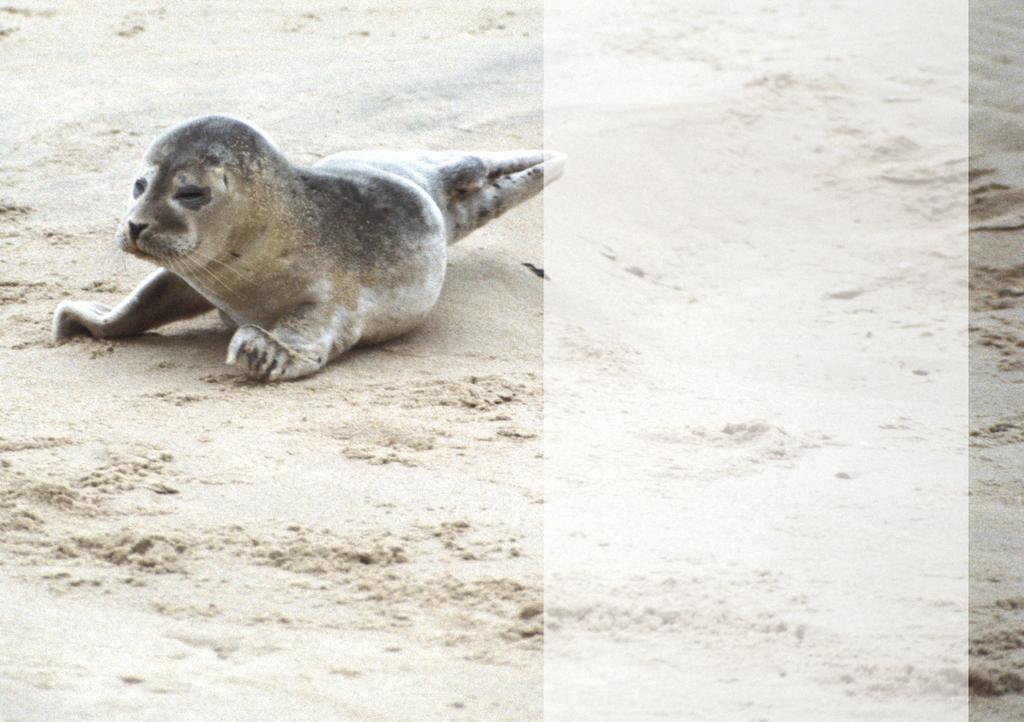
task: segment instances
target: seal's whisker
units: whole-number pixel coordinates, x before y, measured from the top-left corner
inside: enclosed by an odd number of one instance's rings
[[[211,281],[221,288],[228,296],[232,295],[234,288],[217,275],[207,268],[203,268],[199,263],[194,260],[184,256],[180,256],[173,259],[167,259],[185,270],[188,275],[198,276],[200,280]]]
[[[254,279],[254,275],[249,269],[240,269],[233,266],[222,260],[216,258],[208,254],[203,253],[197,250],[193,250],[190,254],[194,259],[210,263],[217,264],[219,268],[232,273],[241,280],[248,281]]]
[[[220,273],[213,271],[213,269],[209,267],[205,267],[193,260],[192,262],[204,272],[219,282],[229,294],[234,294],[237,290],[237,284],[227,282],[229,279],[224,278]]]
[[[180,259],[168,258],[162,262],[167,269],[182,277],[187,277],[192,275],[192,269],[182,263]]]
[[[235,295],[235,287],[231,284],[208,268],[203,268],[197,264],[195,264],[198,270],[203,273],[206,273],[209,278],[219,285],[225,291],[226,295],[231,296]]]
[[[251,273],[247,275],[217,259],[202,253],[193,250],[189,255],[189,259],[192,264],[201,268],[208,273],[223,276],[226,274],[238,283],[243,284],[251,282],[254,279]]]
[[[221,284],[225,289],[229,291],[233,290],[233,286],[227,283],[227,280],[210,268],[204,265],[194,258],[185,256],[181,260],[186,263],[192,268],[194,273],[200,274],[204,274]]]

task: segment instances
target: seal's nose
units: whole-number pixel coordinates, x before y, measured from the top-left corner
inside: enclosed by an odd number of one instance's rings
[[[137,242],[140,235],[148,226],[148,224],[139,224],[129,221],[128,224],[128,232],[129,238],[133,243]]]

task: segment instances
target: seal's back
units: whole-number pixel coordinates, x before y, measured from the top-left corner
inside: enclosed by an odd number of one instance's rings
[[[341,169],[355,163],[369,166],[409,179],[426,190],[438,205],[445,220],[447,240],[450,245],[478,228],[540,192],[544,186],[561,175],[566,157],[561,153],[532,150],[504,152],[360,151],[338,153],[321,161],[313,167],[328,171]]]

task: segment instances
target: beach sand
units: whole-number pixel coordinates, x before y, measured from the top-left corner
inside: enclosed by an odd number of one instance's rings
[[[1024,641],[1019,633],[1024,617],[1024,536],[1022,532],[1021,451],[1024,446],[1021,384],[1024,379],[1024,288],[1024,143],[1024,124],[1021,120],[1020,89],[1024,83],[1024,8],[1005,0],[988,0],[971,4],[971,168],[970,173],[971,251],[971,611],[970,629],[972,720],[1021,719],[1024,715]]]
[[[542,281],[521,263],[543,264],[541,201],[520,207],[454,247],[442,300],[424,328],[382,347],[355,351],[310,380],[269,386],[247,383],[223,363],[229,335],[212,314],[130,340],[50,343],[49,322],[57,302],[70,297],[115,303],[152,269],[115,251],[112,239],[142,153],[156,134],[187,117],[216,111],[248,119],[268,133],[294,162],[307,163],[337,150],[374,148],[509,149],[539,146],[542,136],[542,13],[538,3],[425,2],[392,9],[373,2],[133,3],[21,3],[0,8],[0,81],[4,90],[0,145],[0,361],[3,370],[0,447],[0,692],[4,719],[180,719],[537,720],[542,712]]]
[[[545,123],[548,146],[569,153],[566,176],[545,193],[545,266],[552,277],[545,294],[545,710],[549,720],[963,720],[967,713],[967,100],[966,3],[765,2],[696,0],[631,4],[549,3],[545,21]]]
[[[0,426],[0,694],[12,719],[209,717],[230,719],[481,720],[609,720],[961,720],[967,703],[967,110],[965,6],[961,1],[895,4],[694,0],[516,4],[418,2],[392,11],[368,2],[145,6],[113,0],[69,6],[26,3],[0,11],[5,124],[0,125],[0,363],[5,373]],[[49,314],[61,298],[119,299],[149,268],[109,250],[139,156],[152,136],[182,118],[213,110],[252,119],[299,163],[348,147],[551,148],[569,153],[566,175],[544,193],[456,246],[441,303],[423,330],[381,348],[360,350],[307,382],[267,387],[244,383],[222,363],[228,336],[211,316],[125,342],[48,343]],[[544,265],[545,283],[521,263]]]

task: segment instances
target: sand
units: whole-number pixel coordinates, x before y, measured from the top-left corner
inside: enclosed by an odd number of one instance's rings
[[[1024,616],[1024,576],[1020,563],[1024,549],[1020,527],[1021,498],[1020,483],[1022,428],[1020,381],[1024,380],[1024,323],[1021,318],[1024,263],[1021,153],[1024,148],[1024,128],[1020,121],[1019,89],[1024,78],[1020,55],[1024,42],[1024,13],[1017,3],[989,0],[972,4],[971,99],[971,465],[971,612],[970,629],[972,718],[983,720],[1020,719],[1024,714],[1024,644],[1019,633]]]
[[[12,719],[87,718],[433,720],[541,720],[688,720],[962,720],[967,712],[967,10],[962,0],[894,4],[699,0],[513,4],[417,2],[393,11],[368,2],[232,4],[139,5],[112,0],[71,6],[26,2],[0,12],[4,122],[0,127],[0,363],[5,372],[0,427],[0,694]],[[306,382],[265,388],[242,382],[222,364],[227,335],[208,317],[127,342],[48,344],[51,309],[67,296],[115,300],[149,269],[109,250],[138,155],[152,136],[178,119],[214,109],[255,120],[298,162],[352,147],[548,147],[569,153],[566,175],[535,200],[458,245],[440,306],[422,331],[384,347],[360,351]],[[1013,630],[1010,589],[993,591],[990,618]],[[988,556],[1009,585],[1010,536],[1003,533]],[[986,504],[1010,518],[1017,495],[1006,481]],[[1013,401],[1002,386],[993,398],[1006,415]],[[546,283],[520,264],[544,266]]]
[[[309,381],[275,386],[248,384],[222,362],[229,336],[213,314],[131,340],[104,343],[82,338],[55,348],[48,339],[51,311],[65,297],[115,303],[152,268],[113,251],[112,237],[143,150],[156,133],[185,118],[213,111],[255,121],[298,163],[336,151],[363,148],[514,149],[541,144],[542,14],[537,3],[419,3],[403,10],[369,2],[99,3],[24,2],[0,9],[0,79],[4,98],[0,134],[0,364],[3,370],[0,446],[0,693],[5,719],[170,719],[539,720],[542,694],[542,280],[520,264],[543,264],[541,201],[521,207],[455,247],[441,303],[422,330],[385,346],[357,351]]]
[[[694,1],[627,4],[548,3],[545,19],[545,123],[548,145],[570,154],[566,176],[544,196],[546,268],[552,278],[545,293],[545,712],[549,720],[964,720],[967,712],[967,146],[966,3],[922,3]]]

